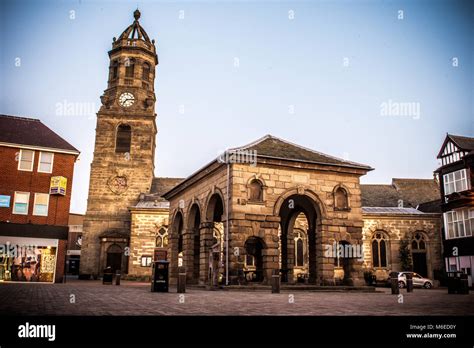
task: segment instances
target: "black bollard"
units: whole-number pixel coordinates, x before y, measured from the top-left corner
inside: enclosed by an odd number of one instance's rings
[[[116,272],[115,285],[120,285],[121,279],[121,273],[118,269]]]
[[[271,285],[272,287],[272,293],[280,293],[280,277],[279,270],[273,270],[272,273]]]
[[[407,292],[413,292],[413,274],[411,273],[406,273],[407,287]]]
[[[398,277],[392,277],[391,280],[391,292],[392,294],[396,294],[398,295],[400,293],[399,288],[398,281]]]
[[[180,293],[185,293],[186,287],[186,275],[185,268],[183,267],[179,267],[178,281],[177,288],[177,292]]]

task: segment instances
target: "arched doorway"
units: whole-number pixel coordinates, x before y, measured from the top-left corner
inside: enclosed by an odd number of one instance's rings
[[[224,218],[224,205],[222,197],[219,193],[214,193],[209,199],[207,206],[205,215],[208,228],[206,237],[206,241],[204,245],[204,252],[209,258],[209,263],[207,279],[219,282],[219,283],[223,282],[225,275],[225,257],[226,253],[225,248],[225,232],[223,220]],[[213,254],[213,252],[216,257],[218,252],[218,260],[211,261]]]
[[[173,233],[175,233],[177,237],[177,254],[178,258],[177,263],[178,267],[184,266],[183,265],[183,219],[182,212],[178,211],[175,216],[175,217],[173,225]]]
[[[192,231],[191,237],[192,239],[193,252],[192,265],[189,265],[193,268],[190,273],[191,277],[190,281],[193,283],[197,283],[199,279],[200,271],[200,248],[201,244],[200,237],[200,227],[201,223],[200,210],[198,204],[193,204],[190,210],[189,219],[189,230]]]
[[[415,232],[413,236],[411,244],[412,257],[413,267],[413,271],[423,276],[424,277],[428,277],[427,260],[427,246],[426,239],[423,233],[419,232]]]
[[[116,273],[116,271],[121,271],[122,257],[122,249],[118,244],[114,244],[110,246],[107,250],[106,267],[111,267],[113,273]]]
[[[294,271],[297,260],[296,261],[294,230],[296,219],[301,219],[303,215],[308,225],[306,246],[308,262],[308,269],[307,278],[309,283],[316,283],[317,279],[316,239],[317,220],[318,214],[318,208],[316,202],[308,196],[300,194],[293,194],[285,199],[282,203],[279,210],[281,233],[280,237],[281,253],[281,265],[282,281],[292,283],[296,281]]]
[[[247,281],[254,282],[261,282],[264,280],[263,269],[263,255],[262,251],[265,247],[264,241],[260,238],[256,237],[249,237],[244,244],[244,248],[246,253],[245,258],[245,263],[244,274]]]
[[[339,273],[339,277],[336,278],[336,285],[351,285],[351,276],[352,260],[353,254],[352,245],[348,242],[343,240],[336,243],[336,254],[334,260],[335,272]]]

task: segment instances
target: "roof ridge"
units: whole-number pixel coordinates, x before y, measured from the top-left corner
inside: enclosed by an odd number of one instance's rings
[[[14,115],[0,114],[0,117],[6,117],[10,118],[23,120],[28,121],[32,121],[41,122],[41,120],[36,118],[34,118],[23,116]]]
[[[278,137],[274,136],[270,134],[268,134],[258,139],[252,143],[239,147],[228,149],[231,150],[245,149],[254,146],[268,139],[275,139],[287,144],[294,146],[298,148],[303,149],[312,153],[339,161],[349,164],[354,165],[366,167],[371,167],[357,162],[350,161],[324,153],[311,149],[306,147]]]
[[[451,136],[467,139],[472,139],[470,140],[474,139],[474,137],[465,136],[461,135],[451,134],[448,133],[447,135],[451,137]]]

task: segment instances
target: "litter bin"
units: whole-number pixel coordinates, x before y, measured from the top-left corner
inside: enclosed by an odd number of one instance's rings
[[[152,274],[152,278],[151,291],[154,292],[168,292],[169,286],[169,261],[155,261],[153,264]]]
[[[467,281],[467,275],[462,272],[447,272],[447,276],[448,294],[468,294],[469,292]]]
[[[108,267],[104,269],[103,274],[103,284],[106,285],[112,285],[113,279],[113,272],[111,267]]]

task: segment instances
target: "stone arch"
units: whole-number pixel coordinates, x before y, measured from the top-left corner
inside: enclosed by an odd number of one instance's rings
[[[219,188],[215,187],[214,187],[212,191],[208,194],[208,196],[206,200],[205,209],[203,213],[204,221],[209,222],[214,222],[215,220],[213,213],[215,211],[216,207],[219,203],[217,197],[219,197],[222,205],[222,209],[223,215],[226,210],[226,202],[224,198],[225,197],[223,193]],[[222,220],[225,220],[225,216],[222,216]]]
[[[302,275],[311,283],[316,283],[318,272],[322,272],[321,254],[319,261],[317,255],[317,249],[321,251],[322,241],[321,233],[322,229],[322,221],[325,210],[324,206],[315,193],[302,187],[292,189],[288,190],[280,196],[275,204],[275,210],[276,216],[280,217],[280,225],[281,229],[280,240],[280,254],[282,274],[282,280],[287,281],[291,283],[295,281],[294,238],[293,240],[295,223],[302,212],[308,224],[307,237],[308,269],[307,275]],[[319,274],[321,278],[324,275]]]
[[[313,200],[316,204],[318,208],[318,212],[321,218],[320,220],[326,217],[327,213],[327,209],[324,203],[314,191],[305,186],[299,186],[287,190],[280,195],[277,200],[274,206],[273,213],[274,216],[278,216],[282,205],[287,198],[293,195],[301,195],[306,196]]]
[[[199,281],[200,271],[201,247],[201,209],[198,200],[193,200],[188,210],[186,228],[187,229],[188,241],[186,244],[186,269],[187,277],[191,282],[196,283]]]
[[[409,236],[412,264],[413,271],[423,276],[432,278],[431,253],[431,244],[428,235],[423,229],[417,229],[409,232]]]
[[[244,258],[244,262],[246,270],[246,280],[249,281],[262,282],[264,279],[264,259],[264,251],[267,247],[264,239],[256,236],[249,236],[246,240],[244,244],[244,252],[245,250]]]

